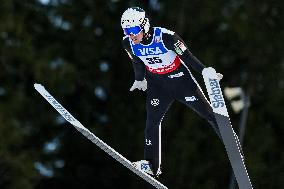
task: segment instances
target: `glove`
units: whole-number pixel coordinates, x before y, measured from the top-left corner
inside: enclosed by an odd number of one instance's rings
[[[217,73],[217,77],[219,81],[223,78],[223,75],[221,73]]]
[[[130,89],[130,91],[132,91],[136,89],[145,91],[147,88],[147,80],[145,79],[141,81],[139,81],[135,80],[135,81]]]

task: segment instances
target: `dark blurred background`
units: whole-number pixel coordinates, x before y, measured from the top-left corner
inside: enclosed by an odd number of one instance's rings
[[[42,83],[51,94],[91,131],[131,161],[143,159],[144,131],[146,115],[145,106],[145,93],[140,91],[128,92],[134,78],[131,62],[120,44],[124,33],[120,27],[120,17],[124,10],[131,6],[138,6],[146,10],[150,17],[152,26],[161,26],[177,32],[185,41],[194,55],[207,66],[211,66],[224,75],[221,83],[222,87],[241,87],[246,97],[250,97],[250,103],[238,112],[234,111],[230,105],[232,101],[227,100],[227,105],[233,126],[239,135],[239,125],[244,126],[243,145],[248,171],[255,189],[282,189],[284,182],[284,152],[283,147],[284,123],[284,68],[283,43],[284,39],[283,20],[284,1],[280,0],[182,0],[178,1],[166,0],[40,0],[1,0],[0,7],[0,189],[37,189],[64,188],[101,189],[110,188],[149,189],[154,188],[114,160],[85,138],[61,117],[33,88],[33,83]],[[230,187],[231,169],[224,147],[214,133],[208,123],[182,104],[174,103],[163,122],[162,147],[163,174],[159,180],[169,188],[226,189]],[[204,90],[205,89],[200,75],[195,74]],[[242,98],[233,100],[240,102]]]

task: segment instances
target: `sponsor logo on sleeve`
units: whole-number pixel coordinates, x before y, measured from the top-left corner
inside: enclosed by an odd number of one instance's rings
[[[178,40],[174,45],[176,53],[179,55],[181,55],[185,52],[187,48],[182,42]]]

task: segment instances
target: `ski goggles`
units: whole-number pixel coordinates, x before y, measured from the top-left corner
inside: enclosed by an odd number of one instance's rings
[[[126,28],[122,29],[124,30],[124,34],[127,35],[132,35],[130,34],[137,35],[142,31],[142,30],[140,26],[136,26],[134,27]]]

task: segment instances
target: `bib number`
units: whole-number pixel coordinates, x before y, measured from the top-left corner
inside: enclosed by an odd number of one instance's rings
[[[151,58],[147,58],[145,59],[149,62],[147,63],[150,64],[162,63],[162,60],[158,57],[153,57]]]

